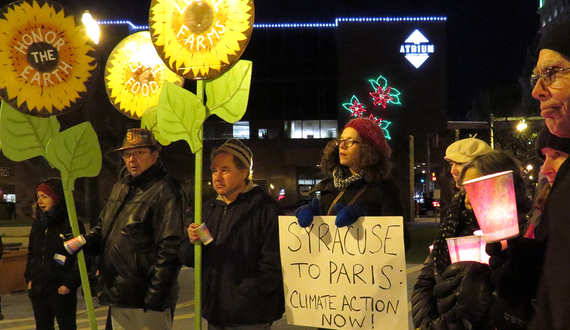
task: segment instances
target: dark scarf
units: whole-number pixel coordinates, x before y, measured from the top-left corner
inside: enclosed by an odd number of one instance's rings
[[[54,224],[55,224],[67,218],[66,208],[59,205],[55,205],[49,210],[44,212],[40,210],[39,216],[39,220],[43,227],[47,228]]]
[[[440,230],[434,242],[432,254],[436,274],[441,275],[451,263],[446,238],[449,238],[461,236],[472,235],[472,233],[465,233],[464,230],[474,223],[477,223],[475,216],[472,210],[467,210],[464,203],[465,197],[465,191],[463,190],[454,196],[442,222]]]

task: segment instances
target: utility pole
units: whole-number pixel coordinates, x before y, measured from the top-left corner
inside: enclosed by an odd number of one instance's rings
[[[414,136],[409,134],[409,172],[410,180],[409,191],[410,195],[409,199],[410,203],[410,207],[409,211],[411,216],[409,217],[410,221],[414,221],[415,217],[415,207],[414,192],[414,188],[415,184],[414,179],[415,172],[414,168],[415,164],[414,149]]]

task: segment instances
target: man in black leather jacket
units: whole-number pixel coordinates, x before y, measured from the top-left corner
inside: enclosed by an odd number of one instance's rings
[[[90,234],[85,235],[87,251],[95,251],[99,256],[100,287],[99,300],[102,304],[110,306],[113,321],[119,323],[124,329],[170,329],[172,325],[172,313],[178,297],[178,288],[177,279],[181,265],[178,260],[177,253],[184,234],[183,218],[185,205],[182,189],[177,180],[168,175],[159,158],[160,145],[155,139],[151,131],[143,129],[129,129],[122,145],[117,151],[121,152],[129,174],[120,179],[115,185],[95,227]]]

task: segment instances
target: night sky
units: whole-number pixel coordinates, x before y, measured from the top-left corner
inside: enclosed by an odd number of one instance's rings
[[[469,109],[477,92],[483,90],[495,90],[500,103],[501,91],[516,88],[520,74],[529,74],[528,56],[531,51],[539,25],[538,0],[435,0],[431,1],[423,0],[255,0],[256,23],[315,22],[333,22],[336,17],[430,16],[447,16],[448,84],[450,113],[455,113],[455,117],[462,117]],[[151,0],[62,0],[58,3],[80,10],[89,9],[97,20],[127,19],[138,25],[148,24],[148,14]],[[0,4],[5,5],[12,1],[0,0]]]

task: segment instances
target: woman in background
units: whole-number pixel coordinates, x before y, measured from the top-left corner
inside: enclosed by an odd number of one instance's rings
[[[463,218],[463,222],[454,226],[450,223],[443,223],[434,243],[434,248],[426,260],[414,287],[412,295],[412,311],[414,327],[422,330],[432,329],[453,330],[472,329],[494,329],[490,323],[490,317],[489,312],[494,302],[491,278],[491,270],[488,265],[475,262],[462,262],[451,264],[446,238],[473,235],[475,230],[479,230],[479,226],[471,209],[469,201],[466,196],[465,206],[471,216]],[[525,194],[526,186],[522,177],[522,169],[519,161],[505,152],[494,151],[476,157],[464,166],[459,177],[458,183],[460,187],[464,181],[485,175],[512,170],[519,217],[519,225],[524,226],[526,213],[531,209],[532,204]],[[440,261],[434,264],[434,259]]]
[[[28,286],[28,294],[32,304],[37,330],[54,330],[54,318],[56,319],[60,330],[76,330],[77,290],[81,283],[76,256],[68,253],[65,248],[64,242],[73,236],[68,217],[61,180],[57,178],[51,178],[39,183],[36,189],[37,193],[37,201],[33,207],[34,219],[29,239],[28,254],[25,276]],[[83,224],[79,220],[80,233],[86,233]]]
[[[340,227],[351,225],[361,216],[404,216],[403,229],[406,250],[411,244],[407,227],[403,201],[399,187],[391,176],[392,165],[390,160],[391,150],[387,143],[382,130],[375,122],[364,118],[356,118],[346,124],[340,138],[333,140],[325,147],[321,161],[320,168],[327,176],[313,189],[313,195],[319,195],[319,198],[314,198],[311,204],[299,208],[295,213],[299,221],[300,226],[307,227],[312,223],[314,215],[336,215],[336,225]]]

